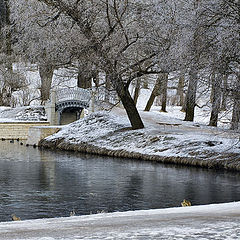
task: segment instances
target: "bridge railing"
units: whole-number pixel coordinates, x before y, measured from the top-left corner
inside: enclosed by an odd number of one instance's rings
[[[91,92],[89,90],[80,88],[62,88],[64,89],[60,89],[56,90],[56,103],[63,102],[63,101],[76,100],[84,102],[89,102],[91,98]]]

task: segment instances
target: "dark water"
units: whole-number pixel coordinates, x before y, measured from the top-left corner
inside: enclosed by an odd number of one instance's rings
[[[23,219],[28,219],[69,216],[70,212],[74,209],[77,215],[96,213],[100,211],[108,212],[172,207],[179,206],[184,198],[189,199],[194,205],[235,201],[240,201],[240,173],[235,173],[165,165],[154,163],[95,156],[65,152],[56,152],[36,149],[29,147],[21,146],[18,142],[12,143],[0,141],[0,221],[11,221],[11,214],[15,214]]]

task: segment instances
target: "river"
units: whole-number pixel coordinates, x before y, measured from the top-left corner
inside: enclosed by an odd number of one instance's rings
[[[188,199],[194,205],[240,201],[240,174],[236,172],[219,171],[189,167],[184,167],[126,159],[121,159],[69,152],[53,151],[23,146],[18,142],[0,141],[0,221],[11,221],[11,214],[15,214],[23,219],[30,219],[68,216],[73,209],[77,215],[91,214],[103,211],[108,212],[175,207],[179,206],[184,198]]]

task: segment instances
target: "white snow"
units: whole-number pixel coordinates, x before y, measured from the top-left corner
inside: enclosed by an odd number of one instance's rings
[[[220,128],[210,127],[205,125],[182,121],[178,118],[156,111],[146,112],[140,111],[140,113],[145,125],[145,129],[135,130],[129,130],[130,124],[123,109],[115,108],[112,113],[100,112],[94,113],[89,115],[85,118],[63,127],[61,131],[47,138],[47,140],[52,140],[60,138],[64,138],[66,142],[74,144],[80,144],[84,142],[90,143],[95,146],[113,150],[126,150],[130,152],[134,152],[167,157],[175,156],[188,157],[196,156],[203,159],[210,158],[210,153],[215,153],[215,155],[211,154],[211,158],[217,158],[222,154],[231,153],[240,154],[240,147],[239,134],[235,132],[225,130]],[[240,160],[240,155],[236,157]]]
[[[0,122],[10,122],[29,121],[45,121],[47,120],[44,109],[42,106],[26,106],[22,107],[18,107],[14,108],[6,107],[0,107]]]
[[[19,240],[28,239],[32,240],[79,239],[239,239],[240,233],[240,202],[222,204],[164,209],[102,214],[64,218],[44,219],[15,222],[0,222],[0,240]],[[184,116],[179,107],[167,107],[168,113],[159,112],[160,108],[155,106],[151,112],[140,112],[145,125],[145,129],[135,130],[129,130],[130,124],[123,109],[115,108],[110,114],[106,112],[99,112],[91,114],[83,119],[62,127],[61,131],[47,138],[51,140],[59,138],[64,138],[66,142],[77,144],[87,142],[99,147],[117,150],[124,149],[128,151],[161,156],[183,156],[188,157],[196,156],[202,159],[217,158],[225,153],[238,154],[236,158],[240,159],[240,148],[239,133],[225,130],[225,127],[217,128],[207,126],[208,119],[207,114],[202,111],[197,111],[194,123],[182,121]],[[0,121],[16,121],[16,117],[23,109],[12,109],[0,107]]]
[[[219,239],[239,239],[240,233],[240,202],[229,203],[197,206],[172,208],[153,210],[145,210],[124,212],[106,213],[93,215],[77,216],[65,218],[42,219],[36,220],[31,220],[15,222],[6,222],[0,223],[0,239],[9,240],[7,239],[16,240],[51,240],[60,239],[64,240],[81,239]]]

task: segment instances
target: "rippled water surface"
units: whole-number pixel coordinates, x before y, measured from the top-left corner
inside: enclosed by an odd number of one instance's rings
[[[172,207],[179,206],[184,198],[189,199],[194,205],[235,201],[240,201],[240,173],[235,173],[165,165],[154,163],[89,155],[66,152],[42,150],[21,146],[18,142],[0,141],[0,221],[11,221],[11,214],[15,214],[23,219],[28,219],[69,216],[70,212],[74,209],[77,215],[96,213],[102,211],[108,212]]]

